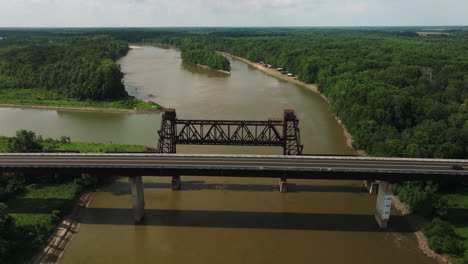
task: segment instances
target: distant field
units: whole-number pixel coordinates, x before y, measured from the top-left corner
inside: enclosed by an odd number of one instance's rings
[[[444,32],[415,32],[421,36],[436,35],[450,35],[450,33]]]

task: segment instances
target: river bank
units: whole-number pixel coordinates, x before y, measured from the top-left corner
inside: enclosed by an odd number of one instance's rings
[[[306,88],[317,94],[324,100],[329,103],[328,99],[325,95],[321,93],[316,85],[310,84],[305,83],[299,80],[294,77],[290,77],[285,75],[273,68],[268,68],[261,64],[253,62],[245,58],[233,55],[229,53],[225,52],[217,51],[221,54],[226,56],[231,57],[244,62],[262,71],[263,72],[282,80],[287,81]],[[351,150],[356,151],[359,156],[367,156],[366,152],[362,150],[356,150],[353,145],[354,140],[352,136],[345,125],[335,113],[333,115],[335,119],[343,129],[343,132],[346,139],[346,144]]]
[[[447,256],[439,254],[430,249],[428,240],[425,236],[422,231],[422,227],[424,224],[424,219],[420,216],[413,214],[407,205],[403,202],[396,196],[393,196],[392,200],[394,207],[402,213],[402,215],[406,217],[409,225],[410,225],[411,229],[416,231],[413,232],[416,238],[419,249],[427,256],[442,264],[454,264]]]
[[[62,111],[75,112],[95,112],[118,113],[139,113],[143,114],[148,113],[160,113],[164,108],[153,109],[155,110],[146,109],[142,110],[136,109],[126,109],[108,108],[86,107],[76,107],[54,106],[28,105],[14,104],[0,104],[0,107],[5,108],[12,108],[29,109],[52,110]]]
[[[76,203],[71,213],[64,218],[61,222],[57,228],[55,232],[49,241],[48,245],[36,256],[32,262],[34,264],[39,264],[48,263],[52,264],[60,262],[66,249],[74,237],[78,232],[80,228],[80,219],[83,213],[82,214],[83,209],[89,206],[92,200],[95,195],[95,192],[87,192],[82,195],[78,198]]]
[[[211,67],[205,65],[197,64],[189,62],[185,62],[187,63],[191,63],[189,64],[195,65],[199,67],[213,71],[222,73],[226,74],[231,75],[231,72],[223,70],[211,68]]]

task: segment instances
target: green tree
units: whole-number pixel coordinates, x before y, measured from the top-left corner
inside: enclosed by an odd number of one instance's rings
[[[8,146],[8,152],[22,152],[41,151],[43,148],[41,144],[42,138],[36,136],[35,132],[24,130],[20,130],[16,132],[16,136],[12,138],[9,139]]]

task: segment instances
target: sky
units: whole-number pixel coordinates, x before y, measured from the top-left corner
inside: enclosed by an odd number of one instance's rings
[[[0,27],[202,27],[307,26],[427,26],[468,25],[468,0],[0,0]]]

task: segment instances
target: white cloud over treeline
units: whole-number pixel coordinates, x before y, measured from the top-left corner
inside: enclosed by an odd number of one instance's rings
[[[153,27],[168,26],[365,26],[420,25],[468,25],[468,1],[464,0],[286,0],[0,0],[0,27],[100,27],[143,26]]]

